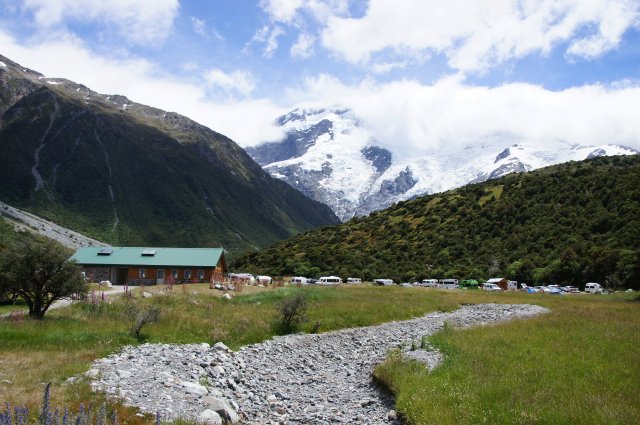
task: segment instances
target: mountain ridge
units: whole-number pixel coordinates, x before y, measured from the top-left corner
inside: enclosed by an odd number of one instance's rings
[[[0,159],[5,165],[0,171],[0,198],[15,206],[108,243],[177,246],[223,246],[233,253],[262,247],[302,231],[338,221],[329,207],[307,198],[285,183],[271,177],[230,139],[181,115],[134,103],[122,96],[102,95],[67,80],[47,78],[0,55],[0,151]]]

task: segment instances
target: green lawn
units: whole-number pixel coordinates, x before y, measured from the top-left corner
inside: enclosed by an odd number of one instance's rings
[[[116,351],[125,345],[146,342],[223,342],[235,349],[243,345],[261,341],[275,335],[275,303],[284,297],[299,293],[305,293],[309,301],[308,320],[301,328],[308,333],[314,328],[322,331],[406,319],[434,311],[449,311],[464,303],[489,302],[524,302],[540,304],[553,309],[551,314],[526,321],[466,330],[447,330],[431,340],[448,355],[445,365],[430,375],[415,365],[394,359],[378,370],[379,374],[397,394],[399,410],[413,423],[527,423],[531,422],[558,423],[638,423],[640,418],[636,396],[640,387],[639,346],[640,302],[619,297],[586,295],[559,297],[540,294],[503,293],[493,294],[480,291],[448,291],[420,288],[379,287],[319,287],[271,289],[237,296],[231,301],[221,299],[218,291],[209,290],[206,285],[175,286],[172,295],[157,295],[140,302],[159,306],[162,312],[160,322],[145,327],[139,340],[131,337],[121,301],[101,306],[79,304],[47,313],[44,321],[18,320],[0,320],[0,381],[9,380],[11,384],[0,384],[0,403],[39,405],[44,382],[53,382],[54,402],[75,405],[101,399],[91,393],[86,383],[63,385],[66,379],[89,369],[92,360]],[[139,421],[130,411],[122,410],[119,416],[128,423]]]

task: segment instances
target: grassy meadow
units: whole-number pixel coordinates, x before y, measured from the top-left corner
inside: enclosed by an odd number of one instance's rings
[[[160,322],[145,326],[139,339],[131,337],[122,302],[115,299],[111,304],[75,304],[71,307],[50,311],[41,322],[18,317],[0,320],[0,403],[39,405],[45,382],[52,382],[53,403],[77,406],[81,403],[102,401],[101,395],[92,394],[86,381],[67,384],[66,380],[89,369],[92,360],[117,351],[125,345],[146,342],[182,343],[223,341],[233,349],[269,338],[277,332],[275,303],[282,298],[302,292],[309,301],[308,320],[300,329],[305,332],[325,331],[410,318],[434,311],[450,311],[465,303],[495,302],[504,303],[535,303],[552,309],[550,314],[529,320],[464,330],[447,329],[430,340],[448,356],[441,368],[429,374],[420,366],[392,355],[375,373],[396,394],[399,412],[411,423],[640,423],[640,412],[636,395],[640,389],[640,332],[640,301],[629,295],[581,295],[557,297],[544,294],[503,293],[499,294],[476,291],[389,287],[318,287],[269,289],[247,288],[231,300],[220,299],[220,291],[211,290],[205,285],[174,286],[172,293],[138,300],[142,303],[161,307]],[[139,423],[146,420],[135,416],[135,411],[116,405],[122,422]],[[163,292],[163,287],[152,287],[144,290]]]

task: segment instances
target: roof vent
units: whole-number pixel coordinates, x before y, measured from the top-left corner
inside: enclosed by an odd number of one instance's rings
[[[141,255],[144,256],[155,256],[155,255],[157,251],[156,249],[144,249]]]
[[[108,256],[112,254],[113,250],[112,248],[102,248],[98,251],[97,255],[106,256]]]

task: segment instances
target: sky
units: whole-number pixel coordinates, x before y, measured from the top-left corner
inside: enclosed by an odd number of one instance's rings
[[[617,143],[640,149],[640,0],[132,0],[0,0],[0,54],[49,77],[69,78],[100,93],[124,95],[137,102],[181,113],[247,146],[280,139],[283,131],[274,124],[275,118],[297,107],[350,107],[381,145],[398,154],[413,155],[457,144],[471,143],[501,134],[535,143],[552,143],[559,140],[582,144]]]

